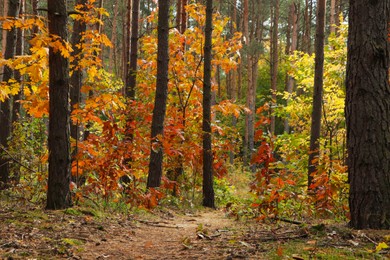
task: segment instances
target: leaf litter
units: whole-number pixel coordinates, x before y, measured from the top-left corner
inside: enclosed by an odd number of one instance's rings
[[[203,209],[191,214],[171,210],[155,211],[144,214],[140,213],[128,215],[116,213],[100,214],[76,207],[68,210],[56,211],[45,211],[39,207],[11,207],[0,209],[0,259],[328,259],[329,253],[348,259],[368,258],[387,259],[390,255],[388,248],[389,231],[358,231],[347,228],[345,224],[323,225],[299,225],[281,222],[264,224],[253,221],[242,221],[228,218],[225,211]]]

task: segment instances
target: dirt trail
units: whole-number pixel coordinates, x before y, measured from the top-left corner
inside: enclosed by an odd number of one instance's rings
[[[334,225],[316,224],[297,225],[290,223],[257,223],[250,220],[243,222],[227,218],[224,211],[203,209],[193,214],[185,214],[179,211],[171,211],[166,208],[143,214],[139,213],[132,215],[95,211],[91,209],[75,207],[64,211],[46,211],[38,207],[0,205],[0,259],[107,259],[111,260],[132,259],[244,259],[320,259],[390,259],[390,250],[385,249],[374,255],[372,251],[382,242],[387,241],[390,237],[389,231],[358,231],[349,229],[343,224]],[[327,258],[330,254],[335,258]]]
[[[221,241],[225,241],[227,237],[233,237],[238,231],[236,222],[224,216],[224,212],[212,210],[208,210],[197,214],[191,214],[181,215],[171,214],[157,220],[143,220],[138,217],[133,224],[134,225],[130,230],[126,230],[120,227],[110,227],[111,231],[104,234],[99,241],[88,241],[84,246],[84,251],[76,255],[84,259],[224,259],[229,258],[230,251],[225,249]]]

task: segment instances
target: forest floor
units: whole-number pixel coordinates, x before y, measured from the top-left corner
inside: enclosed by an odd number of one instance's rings
[[[304,223],[300,225],[280,221],[272,224],[263,224],[250,220],[238,220],[228,217],[224,210],[201,209],[188,211],[163,208],[150,211],[141,211],[129,214],[97,211],[92,209],[77,207],[60,211],[47,211],[35,206],[16,206],[0,201],[0,259],[390,259],[389,249],[376,250],[382,241],[389,244],[390,232],[368,230],[360,231],[348,229],[345,224],[316,224]]]

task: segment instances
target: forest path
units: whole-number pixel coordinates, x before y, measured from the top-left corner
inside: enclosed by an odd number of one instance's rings
[[[67,210],[47,211],[37,206],[29,206],[25,204],[3,203],[0,199],[0,259],[107,259],[111,260],[134,259],[225,259],[352,259],[390,259],[390,250],[383,250],[378,254],[372,251],[381,243],[390,241],[390,232],[386,230],[372,231],[351,230],[344,224],[305,223],[301,225],[283,222],[269,223],[261,223],[246,219],[238,221],[227,217],[223,210],[200,209],[190,214],[179,210],[173,211],[167,208],[157,209],[150,212],[140,211],[135,214],[118,213],[76,206]]]
[[[178,214],[169,212],[161,215],[157,219],[149,220],[140,219],[138,215],[132,223],[130,229],[125,229],[119,226],[111,226],[110,231],[102,236],[99,241],[90,240],[84,246],[84,250],[77,255],[84,259],[229,259],[233,258],[236,253],[230,248],[226,246],[227,241],[240,234],[241,227],[238,222],[226,217],[224,212],[216,210],[210,210],[206,209],[194,214]]]

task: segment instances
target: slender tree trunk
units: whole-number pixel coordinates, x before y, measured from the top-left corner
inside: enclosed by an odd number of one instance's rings
[[[329,22],[330,30],[330,34],[335,33],[336,31],[336,26],[335,28],[336,22],[336,0],[330,0],[330,18]]]
[[[185,7],[186,7],[188,3],[187,4],[187,0],[182,0],[181,9],[182,7],[180,18],[181,16],[181,27],[180,32],[183,33],[186,31],[187,27],[187,13],[185,9]]]
[[[101,64],[103,68],[104,66],[104,46],[102,43],[100,46],[101,52],[100,50],[100,54]],[[97,30],[99,34],[102,34],[104,25],[103,23],[97,23]],[[98,4],[99,9],[100,9],[104,8],[104,0],[99,0],[99,6]],[[98,18],[101,22],[103,20],[103,16],[102,13],[99,13]]]
[[[38,6],[39,0],[31,0],[32,12],[32,13],[35,17],[38,16]],[[33,35],[38,33],[39,28],[37,26],[33,26],[32,33]]]
[[[303,50],[308,53],[311,54],[311,1],[309,0],[305,0],[304,22],[304,29],[305,27],[303,38]]]
[[[138,50],[139,11],[140,5],[140,0],[133,0],[132,3],[131,31],[130,50],[130,59],[129,66],[126,79],[126,96],[128,105],[128,109],[131,109],[132,103],[135,100],[136,88],[137,68]],[[129,143],[133,142],[133,134],[134,130],[132,126],[134,121],[134,118],[130,112],[127,117],[127,125],[125,141]],[[129,151],[124,161],[127,166],[131,167],[132,153],[133,152]],[[121,178],[124,183],[128,183],[131,181],[126,175]]]
[[[315,74],[314,83],[313,102],[313,106],[311,124],[310,147],[309,153],[308,170],[308,184],[309,190],[313,180],[313,175],[317,172],[319,163],[320,145],[319,141],[321,132],[321,119],[322,107],[323,85],[324,52],[325,26],[325,22],[326,0],[319,0],[317,7],[317,22],[316,27],[315,50]]]
[[[253,115],[254,111],[251,111],[245,115],[245,128],[244,143],[243,147],[244,151],[244,165],[247,166],[249,165],[251,151],[249,147],[250,143],[249,139],[250,137],[250,133],[253,128]],[[248,0],[243,0],[243,41],[244,45],[249,46],[249,11]],[[252,78],[251,73],[252,72],[251,68],[249,51],[247,50],[246,54],[247,60],[247,64],[246,62],[247,68],[247,82],[246,105],[249,110],[250,108],[250,98],[251,82]]]
[[[155,187],[159,187],[161,183],[163,155],[163,149],[161,141],[159,138],[163,138],[165,116],[168,91],[168,75],[169,53],[168,47],[169,25],[169,1],[159,0],[158,3],[158,42],[157,65],[156,93],[152,119],[151,138],[152,138],[151,145],[151,151],[147,184],[147,188]]]
[[[296,2],[292,2],[290,5],[290,17],[291,39],[291,43],[288,50],[288,54],[291,55],[297,50],[298,36],[298,19],[297,10],[298,10]],[[292,94],[294,87],[294,78],[288,75],[287,76],[287,93]],[[284,124],[284,130],[285,134],[290,132],[289,120],[290,119],[286,118]],[[290,100],[288,97],[287,101],[287,105],[288,104]]]
[[[71,107],[71,111],[73,111],[74,106],[79,105],[83,102],[82,97],[81,91],[83,76],[83,72],[79,65],[80,58],[79,56],[82,52],[82,44],[81,39],[82,37],[82,33],[86,31],[86,24],[82,21],[74,21],[73,28],[72,39],[71,37],[73,49],[74,50],[72,54],[74,58],[74,64],[73,64],[75,68],[70,79],[70,93]],[[78,143],[84,140],[83,127],[78,123],[71,123],[70,128],[70,133],[72,138],[76,141],[76,145],[72,154],[72,164],[78,152]],[[74,177],[74,181],[79,187],[82,183],[79,174],[77,169],[77,171]],[[87,2],[87,0],[78,0],[77,3],[79,5],[85,5]],[[79,48],[78,44],[81,44]],[[78,161],[75,162],[78,164]]]
[[[126,97],[127,97],[133,100],[135,99],[135,93],[137,70],[138,48],[138,44],[139,12],[139,8],[140,0],[132,0],[132,10],[131,27],[130,50],[130,57],[129,68],[127,73],[126,84]]]
[[[114,5],[113,15],[112,24],[112,28],[111,41],[113,45],[113,46],[109,51],[109,70],[112,74],[113,71],[116,75],[117,74],[116,67],[116,57],[115,53],[116,53],[118,48],[117,43],[117,24],[119,8],[118,0],[115,0]]]
[[[6,41],[7,35],[7,30],[2,30],[2,40],[1,45],[2,43],[1,49],[4,56],[4,54],[6,49],[7,39]],[[4,6],[3,12],[0,14],[4,17],[7,17],[8,15],[8,1],[6,0],[4,0],[3,4]],[[2,74],[3,72],[4,71],[0,71]]]
[[[182,6],[182,0],[177,0],[176,3],[176,23],[177,29],[180,33],[181,29],[181,20],[182,8],[181,4]]]
[[[205,34],[204,57],[204,71],[203,94],[203,124],[202,128],[203,132],[203,206],[213,208],[215,208],[215,204],[213,184],[213,164],[212,141],[211,118],[211,69],[212,47],[212,17],[213,9],[212,11],[213,0],[207,0],[206,5],[206,17]]]
[[[346,82],[346,112],[347,134],[348,168],[350,189],[349,196],[349,202],[351,217],[350,225],[357,229],[390,229],[390,115],[390,88],[389,84],[390,46],[388,38],[390,15],[390,1],[350,0],[349,17],[348,52]]]
[[[124,39],[123,48],[123,81],[126,82],[126,79],[128,75],[129,68],[130,52],[131,32],[131,24],[132,4],[132,0],[128,0],[127,4],[126,21],[125,25],[123,26],[125,31],[123,34]],[[126,95],[126,86],[123,91],[123,94]]]
[[[275,107],[277,103],[276,101],[277,97],[276,95],[277,87],[278,81],[277,83],[278,75],[278,48],[279,50],[278,43],[278,36],[279,14],[279,0],[276,0],[272,2],[273,6],[272,5],[273,13],[272,35],[271,48],[271,86],[272,106],[270,112],[271,112],[271,129],[270,129],[272,134],[275,134],[276,117],[272,114],[274,109],[272,107]]]
[[[10,173],[9,168],[9,159],[5,155],[3,149],[8,149],[8,140],[11,134],[12,125],[11,124],[11,98],[9,98],[4,101],[0,103],[0,146],[0,190],[7,188],[9,180]],[[16,38],[17,34],[17,29],[14,28],[6,32],[6,42],[4,54],[4,59],[12,59],[15,55]],[[8,10],[7,17],[17,17],[19,11],[20,1],[17,0],[13,1],[8,1]],[[4,66],[3,73],[3,81],[8,82],[13,76],[13,69],[7,66]]]
[[[69,102],[69,66],[68,59],[62,56],[60,52],[55,50],[51,47],[49,50],[49,132],[48,140],[49,156],[49,173],[46,209],[62,209],[71,206],[71,196],[69,187],[71,175],[70,145],[69,136],[69,117],[70,113]],[[49,33],[52,35],[58,35],[64,42],[68,37],[66,0],[48,0]]]
[[[21,87],[19,92],[13,97],[12,114],[12,123],[17,122],[20,116],[21,108],[21,103],[22,93],[23,87]],[[20,29],[17,29],[16,38],[16,46],[15,53],[18,57],[19,56],[23,55],[24,51],[24,30]],[[25,0],[21,0],[20,2],[19,11],[19,16],[21,16],[24,14],[25,4]],[[23,81],[22,80],[20,72],[16,70],[17,71],[14,71],[15,80],[19,82]]]

